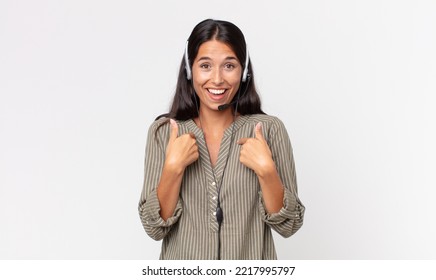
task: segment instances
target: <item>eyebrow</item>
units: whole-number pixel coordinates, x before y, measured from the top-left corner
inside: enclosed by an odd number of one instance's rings
[[[196,61],[209,60],[213,60],[209,57],[204,56],[206,57],[201,57]],[[227,57],[223,60],[234,60],[239,61],[236,57],[230,56]]]

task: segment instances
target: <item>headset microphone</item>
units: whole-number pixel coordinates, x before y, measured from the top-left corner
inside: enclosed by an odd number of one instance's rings
[[[239,100],[237,100],[233,101],[233,102],[221,105],[218,106],[218,110],[221,111],[225,110],[226,109],[238,101]]]

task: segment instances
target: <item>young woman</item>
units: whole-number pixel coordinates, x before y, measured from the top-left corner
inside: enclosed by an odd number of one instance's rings
[[[275,117],[266,115],[261,109],[260,100],[253,81],[253,73],[244,37],[240,29],[230,22],[207,19],[199,23],[193,30],[186,44],[185,55],[181,63],[175,96],[169,113],[159,117],[149,128],[146,149],[144,185],[139,205],[139,213],[146,232],[155,240],[163,240],[160,259],[277,259],[271,229],[287,238],[295,233],[303,224],[304,208],[298,197],[294,163],[291,144],[283,123]]]

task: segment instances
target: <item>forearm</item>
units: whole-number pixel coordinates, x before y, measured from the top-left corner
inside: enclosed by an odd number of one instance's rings
[[[179,167],[174,167],[168,164],[165,164],[161,175],[160,181],[157,188],[157,195],[159,202],[161,211],[160,212],[161,217],[165,221],[172,216],[175,210],[179,197],[180,189],[184,171],[184,169]]]
[[[284,192],[284,188],[282,182],[274,164],[272,164],[269,166],[264,168],[261,172],[257,172],[257,174],[261,188],[266,211],[269,214],[278,213],[283,206]]]

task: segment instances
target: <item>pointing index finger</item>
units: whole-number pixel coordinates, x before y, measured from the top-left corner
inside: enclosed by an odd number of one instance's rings
[[[196,139],[196,137],[194,133],[192,132],[187,133],[192,137],[190,138]]]
[[[237,144],[241,145],[245,144],[248,139],[249,138],[242,138],[238,140],[237,143]]]

